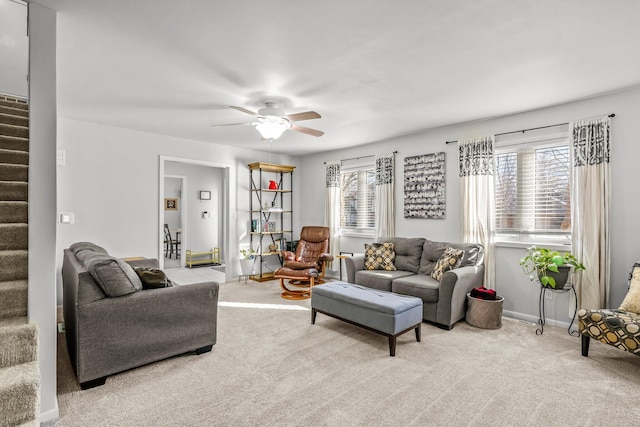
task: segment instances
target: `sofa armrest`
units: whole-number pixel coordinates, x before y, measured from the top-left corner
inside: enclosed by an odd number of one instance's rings
[[[344,258],[346,270],[347,282],[355,284],[355,274],[356,272],[364,269],[364,261],[365,257],[363,253],[354,253],[353,255],[348,257]]]
[[[215,344],[217,336],[216,326],[219,284],[214,282],[201,283],[140,291],[120,297],[108,298],[78,306],[78,327],[76,352],[78,382],[84,382],[196,349]]]
[[[484,265],[477,266],[466,266],[445,272],[441,280],[439,289],[437,313],[437,322],[441,324],[451,326],[456,322],[464,318],[466,313],[466,296],[473,288],[482,286],[484,277]]]

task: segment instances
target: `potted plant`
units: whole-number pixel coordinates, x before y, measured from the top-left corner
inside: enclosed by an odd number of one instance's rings
[[[255,260],[256,253],[253,250],[248,244],[242,244],[239,249],[239,255],[242,274],[246,276],[253,274],[253,267]]]
[[[531,281],[535,280],[536,275],[542,286],[557,289],[563,289],[567,282],[569,273],[573,267],[574,272],[585,270],[585,266],[576,259],[575,256],[567,252],[563,253],[546,248],[540,248],[533,246],[527,248],[527,255],[521,259],[519,263],[525,273],[528,274]]]

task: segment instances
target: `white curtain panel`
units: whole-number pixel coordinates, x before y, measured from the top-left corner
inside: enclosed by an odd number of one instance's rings
[[[376,156],[375,201],[376,214],[375,217],[375,233],[376,239],[395,236],[395,214],[394,191],[394,165],[395,155],[392,153]]]
[[[329,226],[330,240],[330,252],[335,258],[340,252],[340,237],[339,233],[340,229],[340,188],[341,184],[340,163],[339,161],[326,162],[326,189],[325,212],[325,226]],[[327,267],[331,270],[332,266],[331,262]]]
[[[494,136],[459,142],[459,168],[461,199],[461,221],[463,242],[470,243],[478,243],[483,245],[485,250],[484,267],[485,267],[484,286],[491,289],[495,289],[495,250],[494,199]]]
[[[610,135],[611,119],[605,116],[573,123],[571,127],[573,136],[572,151],[573,160],[572,195],[572,253],[586,266],[586,271],[574,275],[574,283],[578,298],[578,308],[596,309],[607,308],[610,282],[610,203],[611,188],[610,167]]]

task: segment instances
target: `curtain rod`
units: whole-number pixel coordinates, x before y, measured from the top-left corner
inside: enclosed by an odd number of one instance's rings
[[[552,127],[566,125],[570,122],[566,122],[564,123],[544,126],[525,129],[514,131],[499,133],[498,133],[493,136],[498,136],[505,135],[522,132],[523,133],[529,131],[543,129]],[[459,140],[454,140],[450,141],[446,141],[446,144],[459,142],[457,141]],[[608,115],[609,118],[615,117],[615,113],[613,113]]]
[[[375,155],[368,155],[366,156],[354,157],[352,158],[342,159],[339,161],[357,160],[366,158],[371,157],[375,157]],[[392,152],[393,154],[397,154],[398,152],[397,150]],[[328,163],[325,160],[324,164]]]

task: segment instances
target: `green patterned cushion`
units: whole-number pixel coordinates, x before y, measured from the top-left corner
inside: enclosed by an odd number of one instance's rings
[[[439,281],[442,277],[445,272],[456,268],[459,266],[464,255],[464,250],[448,247],[444,252],[437,262],[431,274],[431,277]]]
[[[365,269],[370,270],[385,270],[390,271],[397,270],[393,263],[395,258],[394,243],[373,243],[371,244],[365,244]]]
[[[633,313],[640,314],[640,267],[634,267],[628,293],[619,307],[619,310],[627,311]]]

